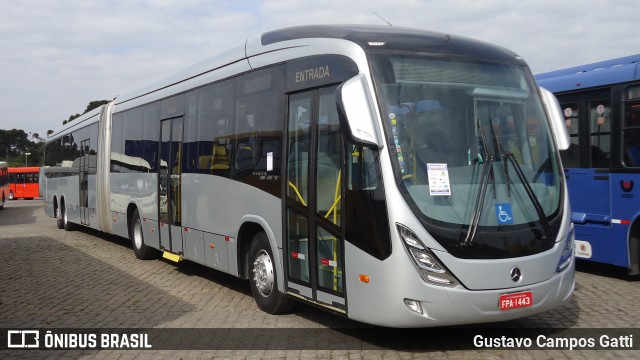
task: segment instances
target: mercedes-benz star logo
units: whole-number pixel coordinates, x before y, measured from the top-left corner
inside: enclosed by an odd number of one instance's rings
[[[513,267],[515,268],[512,268],[510,273],[512,281],[517,283],[518,282],[520,281],[522,277],[522,273],[520,269],[517,267]]]

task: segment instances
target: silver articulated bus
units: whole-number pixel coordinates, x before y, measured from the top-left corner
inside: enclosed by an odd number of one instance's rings
[[[248,280],[259,308],[273,314],[290,310],[294,300],[311,303],[362,322],[393,327],[417,327],[510,320],[555,308],[569,301],[574,287],[573,234],[567,192],[558,150],[569,146],[564,119],[555,98],[546,90],[538,88],[524,60],[508,50],[464,38],[412,29],[369,26],[303,26],[271,31],[143,89],[121,97],[77,119],[49,139],[46,145],[45,210],[63,229],[84,226],[131,239],[135,255],[142,260],[162,255],[175,261],[188,260]]]

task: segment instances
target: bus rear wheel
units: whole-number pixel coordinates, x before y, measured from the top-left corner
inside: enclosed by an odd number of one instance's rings
[[[56,221],[56,224],[59,230],[64,228],[64,224],[61,212],[61,206],[56,204],[54,204],[54,208]]]
[[[276,267],[273,260],[274,259],[267,236],[264,232],[259,232],[254,237],[251,244],[249,252],[249,269],[250,287],[254,298],[259,308],[264,311],[270,314],[280,314],[288,312],[292,310],[295,302],[277,289],[277,276]]]
[[[157,250],[146,245],[144,241],[144,237],[142,227],[142,223],[137,209],[135,209],[132,215],[130,223],[129,235],[132,245],[135,254],[138,259],[145,260],[157,258],[159,254]]]
[[[70,231],[74,230],[73,223],[69,222],[67,209],[66,209],[64,201],[63,200],[58,208],[58,213],[57,224],[58,228],[63,229],[66,231]]]
[[[628,270],[628,275],[640,275],[640,236],[637,234],[631,234],[629,244],[629,254],[631,262],[630,267]]]

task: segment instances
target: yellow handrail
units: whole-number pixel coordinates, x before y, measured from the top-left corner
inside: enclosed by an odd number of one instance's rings
[[[333,223],[337,225],[337,206],[341,198],[340,190],[341,178],[341,168],[338,174],[334,196],[334,203],[329,211],[333,213]],[[336,291],[338,290],[338,266],[333,266],[333,290]],[[338,242],[336,237],[333,237],[333,261],[338,262],[337,255]]]
[[[341,198],[340,190],[341,176],[341,169],[338,174],[338,175],[334,196],[334,201],[331,207],[327,212],[325,215],[325,218],[328,219],[329,215],[333,213],[333,223],[337,225],[337,205],[338,205]]]
[[[288,181],[288,185],[294,190],[300,202],[305,206],[307,206],[307,205],[305,201],[298,190],[296,186],[290,181]]]
[[[332,206],[324,216],[327,220],[333,211],[334,214],[333,219],[333,223],[337,225],[337,210],[336,208],[338,204],[340,199],[341,199],[341,195],[338,195],[338,197],[334,202]]]

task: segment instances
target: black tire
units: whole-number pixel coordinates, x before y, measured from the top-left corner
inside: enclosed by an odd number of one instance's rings
[[[62,229],[63,227],[65,231],[70,231],[74,230],[74,224],[70,223],[68,219],[68,213],[66,207],[64,206],[64,202],[62,202],[60,209],[61,209],[61,213]]]
[[[61,213],[61,206],[56,206],[54,211],[55,211],[56,222],[58,229],[63,229],[64,227],[64,225]]]
[[[129,224],[129,237],[131,241],[134,252],[137,258],[143,260],[156,259],[159,255],[159,251],[146,245],[144,241],[144,237],[142,227],[142,223],[137,209],[135,209],[132,215],[131,220]]]
[[[274,258],[271,249],[267,236],[264,232],[259,232],[254,237],[250,246],[248,262],[249,269],[250,287],[254,298],[259,308],[264,311],[270,314],[280,314],[288,312],[292,310],[295,302],[277,289],[277,276],[276,267],[273,261]]]
[[[630,236],[629,247],[629,254],[631,262],[631,266],[628,270],[628,275],[640,275],[640,238],[637,233]]]

